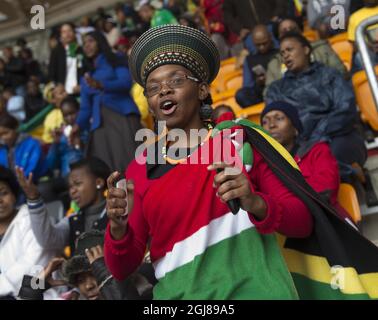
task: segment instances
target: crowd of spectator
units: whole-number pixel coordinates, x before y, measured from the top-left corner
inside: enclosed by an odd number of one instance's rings
[[[156,283],[147,254],[141,268],[124,283],[115,283],[105,265],[102,252],[103,234],[107,221],[105,210],[106,179],[114,169],[123,172],[134,157],[138,144],[134,138],[137,131],[146,125],[149,116],[147,102],[141,86],[133,82],[128,66],[128,57],[131,47],[142,33],[152,27],[168,24],[183,24],[206,32],[215,43],[222,59],[244,54],[242,88],[234,95],[241,108],[264,102],[268,105],[261,116],[262,126],[295,157],[310,185],[319,193],[328,193],[329,200],[345,218],[347,214],[337,205],[336,196],[340,181],[351,182],[355,173],[353,163],[363,167],[367,157],[364,141],[357,128],[359,120],[350,75],[363,69],[360,55],[355,44],[355,29],[367,17],[378,15],[378,0],[353,1],[317,0],[299,1],[277,0],[200,0],[151,0],[121,2],[109,12],[100,7],[94,15],[82,17],[78,23],[68,22],[52,29],[49,37],[50,57],[47,70],[34,56],[25,39],[17,40],[18,53],[10,46],[3,48],[0,62],[0,299],[20,298],[25,299],[61,298],[66,299],[148,299],[152,297],[151,288]],[[348,38],[354,45],[352,70],[348,71],[342,61],[329,44],[327,38],[348,31]],[[46,290],[31,290],[30,267],[41,264],[45,267],[41,274],[48,280]],[[330,9],[336,4],[344,7],[348,24],[342,29],[332,29]],[[53,225],[49,216],[47,202],[60,201],[67,216]],[[374,64],[378,64],[378,27],[368,30],[369,53]],[[320,39],[310,42],[303,34],[304,22],[319,33]],[[235,118],[229,107],[223,106],[217,109],[216,123],[226,113]],[[25,127],[32,127],[37,122],[42,130],[38,138],[31,135]],[[57,257],[62,255],[70,257],[68,261]],[[60,276],[65,282],[53,280]]]

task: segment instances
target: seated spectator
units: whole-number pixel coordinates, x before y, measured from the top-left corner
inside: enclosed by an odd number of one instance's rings
[[[23,96],[16,95],[15,90],[11,87],[9,87],[4,89],[3,94],[4,100],[5,98],[7,108],[7,112],[16,118],[19,122],[23,122],[24,121],[26,117],[25,108],[25,101],[23,97]]]
[[[130,42],[128,38],[122,36],[122,37],[119,38],[115,46],[116,54],[121,55],[128,56],[128,54],[130,47]]]
[[[40,195],[37,186],[33,182],[26,178],[24,173],[21,169],[17,169],[17,176],[21,186],[25,193],[30,213],[31,225],[32,229],[39,244],[46,249],[51,249],[62,251],[66,246],[70,246],[71,252],[75,252],[75,242],[79,235],[92,229],[104,230],[107,223],[107,217],[105,209],[105,198],[104,193],[106,189],[106,180],[110,173],[108,166],[101,159],[91,158],[87,158],[70,165],[71,171],[68,178],[69,182],[69,191],[71,199],[75,202],[80,209],[80,211],[63,219],[54,225],[50,219],[49,214]]]
[[[25,98],[25,103],[26,121],[30,120],[32,118],[45,107],[46,107],[47,103],[44,99],[42,94],[39,88],[39,83],[33,80],[29,80],[27,84],[27,92]]]
[[[54,252],[43,250],[37,241],[31,228],[28,207],[24,205],[17,209],[16,204],[20,191],[14,174],[8,169],[0,166],[0,269],[0,299],[15,299],[21,286],[22,280],[24,274],[33,274],[36,266],[45,265],[51,258],[54,254]]]
[[[174,15],[168,10],[162,8],[161,2],[155,0],[151,1],[146,0],[142,0],[136,8],[136,12],[137,11],[142,21],[150,24],[150,28],[167,24],[178,24],[178,22]]]
[[[6,69],[6,65],[4,60],[0,58],[0,90],[2,90],[7,87],[10,87],[11,85],[11,81],[9,73]]]
[[[91,18],[88,16],[83,16],[80,21],[80,25],[76,29],[77,36],[77,40],[79,45],[82,46],[83,42],[83,39],[84,35],[95,30]]]
[[[34,59],[32,50],[29,48],[23,48],[20,52],[20,56],[24,62],[26,75],[27,79],[29,79],[33,77],[37,78],[40,82],[44,80],[44,78],[39,62],[35,59]]]
[[[147,25],[142,22],[140,17],[136,11],[134,10],[133,6],[125,4],[118,4],[115,9],[116,16],[118,28],[121,32],[124,37],[130,38],[137,37],[149,28],[149,24]]]
[[[7,113],[6,102],[6,101],[2,95],[0,95],[0,117],[5,114]]]
[[[321,63],[329,67],[334,68],[343,74],[345,78],[349,77],[348,71],[342,61],[326,40],[319,40],[310,43],[312,48],[311,59],[312,63],[316,61]],[[287,70],[281,56],[278,52],[275,57],[272,59],[268,65],[266,79],[266,88],[273,82],[282,78]],[[286,33],[291,32],[303,33],[303,26],[299,23],[297,19],[291,18],[285,18],[281,20],[277,26],[277,35],[279,39],[283,37]]]
[[[33,175],[33,179],[35,182],[46,173],[46,167],[40,142],[27,134],[22,133],[18,133],[18,123],[17,119],[10,115],[6,114],[0,117],[0,139],[1,143],[0,148],[0,165],[14,170],[15,166],[22,167],[27,177],[31,172]]]
[[[313,189],[324,196],[328,201],[332,205],[336,208],[341,218],[348,218],[348,215],[342,207],[338,204],[337,199],[340,183],[339,171],[337,161],[333,155],[328,143],[324,141],[320,142],[311,141],[311,142],[302,141],[298,138],[303,131],[303,127],[296,108],[288,103],[277,101],[266,106],[261,115],[261,123],[264,129],[268,131],[271,135],[274,138],[288,150],[294,158],[298,165],[304,178]]]
[[[346,27],[350,12],[350,8],[351,0],[309,0],[307,3],[307,15],[309,26],[313,29],[318,30],[321,39],[326,39],[329,37],[342,32],[346,32]],[[341,6],[343,9],[343,18],[345,22],[345,28],[336,28],[332,27],[331,23],[334,16],[332,13],[332,8],[336,6]]]
[[[230,106],[224,104],[217,106],[214,110],[212,115],[212,119],[213,123],[217,124],[223,121],[228,120],[235,120],[235,114],[233,110]]]
[[[116,26],[116,22],[113,18],[109,18],[105,20],[104,27],[104,33],[107,40],[111,48],[115,47],[121,35],[121,33],[117,27]]]
[[[68,96],[61,102],[61,110],[64,121],[63,127],[53,130],[53,143],[49,149],[47,157],[47,163],[49,170],[54,171],[52,170],[58,169],[60,173],[59,176],[64,178],[67,177],[70,171],[70,164],[78,161],[83,158],[83,146],[87,141],[87,135],[83,131],[81,137],[75,137],[75,141],[69,141],[69,137],[73,126],[75,125],[80,106],[76,99],[72,96]]]
[[[352,69],[352,73],[359,72],[357,71],[363,70],[363,64],[361,55],[358,51],[357,46],[355,42],[356,41],[355,36],[358,25],[365,20],[371,17],[378,15],[378,0],[364,0],[364,7],[352,14],[349,21],[348,32],[348,40],[353,43],[354,47],[354,52]],[[374,25],[368,29],[368,39],[369,55],[373,65],[378,65],[378,25]]]
[[[274,49],[271,35],[265,25],[258,25],[253,29],[252,36],[253,41],[257,49],[257,54],[250,53],[244,61],[243,70],[243,87],[237,92],[235,97],[237,102],[242,108],[257,104],[263,101],[263,92],[265,87],[266,73],[269,61],[278,53],[278,50]]]
[[[25,87],[27,79],[25,66],[24,61],[20,58],[15,56],[13,52],[13,48],[9,47],[3,48],[3,56],[5,63],[5,69],[8,73],[10,78],[10,85],[16,94],[23,97],[26,92]]]
[[[216,45],[220,54],[221,60],[228,58],[230,49],[226,41],[227,36],[227,32],[223,17],[223,0],[214,1],[212,0],[206,0],[201,2],[204,10],[204,14],[208,24],[208,32],[211,38]]]
[[[266,24],[271,31],[272,27],[272,23],[278,21],[279,17],[287,14],[288,8],[288,0],[267,0],[263,1],[251,0],[224,0],[223,10],[224,12],[224,21],[229,30],[237,34],[240,40],[244,42],[244,46],[252,53],[256,53],[256,49],[250,37],[248,36],[255,26],[259,24]]]
[[[283,78],[272,83],[267,90],[266,99],[266,104],[277,101],[285,101],[297,108],[304,130],[301,137],[306,141],[316,142],[325,141],[329,142],[332,152],[339,162],[341,176],[344,182],[349,180],[354,171],[350,165],[357,163],[362,167],[366,159],[366,149],[363,140],[355,129],[357,113],[354,94],[350,82],[345,81],[340,73],[318,62],[311,62],[311,55],[312,47],[305,37],[297,33],[287,33],[281,39],[280,52],[283,60],[288,70]]]
[[[84,71],[83,68],[83,53],[82,48],[77,44],[76,36],[75,25],[68,23],[64,23],[60,28],[60,37],[61,41],[51,52],[48,70],[48,80],[58,84],[63,84],[66,92],[69,94],[77,94],[80,92],[79,81]]]
[[[65,285],[69,285],[73,290],[64,293],[60,296],[66,300],[119,300],[124,299],[129,300],[144,299],[151,298],[151,292],[152,286],[144,277],[139,274],[132,275],[128,280],[126,290],[115,280],[107,269],[104,259],[103,254],[104,232],[96,230],[91,230],[80,235],[77,240],[75,255],[66,261],[62,258],[57,257],[51,260],[39,277],[47,282],[47,288]],[[33,290],[31,284],[32,277],[28,275],[24,275],[23,284],[18,296],[20,299],[33,300],[41,300],[44,298],[43,294],[46,289]],[[53,279],[52,274],[56,270],[62,271],[62,278]]]
[[[186,7],[186,1],[174,0],[168,0],[164,1],[164,8],[168,10],[178,19],[186,10],[185,5]]]
[[[194,20],[194,16],[191,14],[186,12],[182,15],[181,15],[179,19],[179,23],[180,25],[184,25],[193,28],[198,29],[198,27]]]
[[[67,93],[64,88],[64,84],[59,84],[52,88],[52,96],[50,102],[56,107],[48,113],[45,119],[43,124],[44,128],[42,138],[43,142],[49,144],[53,143],[53,131],[61,127],[64,121],[62,113],[60,107],[62,102],[67,95]]]

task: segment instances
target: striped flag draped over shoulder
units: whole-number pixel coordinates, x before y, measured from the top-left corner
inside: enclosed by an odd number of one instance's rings
[[[281,246],[282,252],[294,281],[296,288],[301,299],[378,299],[378,248],[355,229],[352,225],[338,217],[334,209],[317,193],[307,184],[290,154],[277,142],[264,132],[262,128],[246,120],[239,120],[236,125],[241,125],[245,131],[246,140],[261,154],[269,166],[284,185],[301,199],[308,207],[313,217],[314,223],[314,229],[310,237],[303,239],[286,238],[281,235],[276,235]]]

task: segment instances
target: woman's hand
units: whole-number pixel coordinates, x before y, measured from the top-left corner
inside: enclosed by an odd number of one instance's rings
[[[42,272],[38,277],[42,279],[45,279],[50,285],[52,287],[67,285],[67,282],[63,280],[57,280],[52,278],[52,274],[60,268],[65,259],[61,257],[56,257],[49,261],[49,262]]]
[[[114,187],[120,176],[120,172],[113,172],[107,180],[108,193],[106,202],[107,214],[110,221],[111,234],[115,240],[119,240],[123,238],[126,233],[126,228],[129,215],[132,211],[133,206],[134,202],[134,185],[132,181],[127,181],[127,195],[125,190],[118,188]]]
[[[266,206],[265,202],[262,198],[251,191],[250,183],[246,175],[242,173],[238,167],[224,163],[214,163],[207,168],[212,171],[212,170],[221,171],[215,175],[213,187],[217,189],[217,195],[224,204],[231,200],[239,198],[240,202],[241,208],[248,212],[253,214],[257,219],[262,220],[266,217]]]
[[[103,258],[104,256],[103,250],[102,246],[98,245],[96,246],[85,250],[85,253],[88,259],[90,264],[91,264],[98,259]]]
[[[79,148],[81,147],[80,132],[80,128],[78,124],[74,124],[72,127],[70,134],[69,132],[68,142],[70,146],[74,146],[75,148],[78,144]]]
[[[50,132],[53,139],[53,143],[55,144],[59,144],[60,142],[60,141],[62,134],[62,128],[56,128],[50,131]]]
[[[16,175],[19,184],[26,196],[28,200],[36,200],[40,198],[40,194],[38,189],[36,185],[33,182],[33,174],[31,171],[27,179],[24,174],[23,168],[17,167],[18,166],[15,167]]]
[[[94,89],[101,90],[103,89],[103,85],[98,81],[93,78],[87,73],[84,76],[86,82],[88,86]]]

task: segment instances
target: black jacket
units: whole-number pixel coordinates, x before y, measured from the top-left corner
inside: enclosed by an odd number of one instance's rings
[[[10,78],[10,84],[14,89],[19,86],[22,85],[26,84],[27,79],[26,72],[26,67],[23,60],[20,58],[16,57],[12,57],[6,65],[5,70],[8,74]]]
[[[230,30],[238,34],[242,28],[253,29],[258,24],[266,24],[275,16],[286,16],[288,9],[288,0],[224,0],[223,8],[225,25],[226,24]]]
[[[63,45],[59,43],[56,48],[53,49],[51,53],[50,58],[48,69],[48,80],[56,83],[65,84],[67,72],[66,60],[67,56],[66,51]],[[79,61],[77,71],[77,83],[79,84],[81,76],[83,75],[84,71],[82,64]],[[78,47],[76,53],[81,61],[83,56],[83,52],[81,47]]]
[[[302,136],[305,140],[314,141],[326,141],[336,136],[340,136],[348,133],[354,130],[357,112],[354,94],[352,85],[344,79],[341,73],[334,69],[323,65],[315,61],[308,70],[297,74],[288,71],[283,78],[272,83],[268,88],[265,100],[266,104],[276,101],[284,101],[289,103],[296,107],[303,125],[304,129]]]

